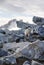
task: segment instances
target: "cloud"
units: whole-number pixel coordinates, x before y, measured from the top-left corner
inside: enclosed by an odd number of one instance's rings
[[[16,12],[20,12],[20,13],[25,11],[25,9],[21,6],[15,6],[11,4],[6,4],[8,10],[11,11]]]
[[[44,6],[43,8],[44,4],[44,0],[0,0],[0,4],[1,2],[0,6],[0,10],[5,11],[4,13],[7,12],[5,13],[10,13],[11,14],[10,17],[13,13],[13,15],[16,15],[17,12],[17,15],[22,16],[30,16],[28,15],[32,16],[36,15],[37,16],[44,17]],[[8,16],[9,16],[9,15],[8,14]]]
[[[1,3],[5,2],[5,0],[0,0],[0,4]]]
[[[10,19],[2,17],[0,17],[0,26],[7,24]]]
[[[14,5],[15,3],[14,4],[10,2],[10,4],[8,1],[4,1],[6,2],[3,2],[3,4],[0,4],[0,8],[7,11],[12,12],[18,12],[19,13],[20,12],[21,13],[25,11],[25,10],[26,9],[21,6]]]

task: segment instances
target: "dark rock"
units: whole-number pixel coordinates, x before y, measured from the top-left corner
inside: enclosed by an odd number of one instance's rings
[[[8,42],[7,38],[4,34],[0,33],[0,42],[3,43],[6,41],[7,42]]]
[[[38,34],[42,37],[44,37],[44,27],[39,27],[38,30]]]
[[[0,48],[3,48],[3,44],[0,40]]]
[[[22,64],[25,65],[30,65],[32,64],[28,61],[26,61]]]
[[[8,54],[9,53],[1,49],[0,50],[0,57],[7,56]]]
[[[36,61],[32,60],[32,64],[30,65],[44,65],[44,64],[41,63]]]
[[[4,64],[7,65],[16,65],[17,64],[16,59],[17,58],[10,56],[12,57],[8,57],[4,58]]]
[[[14,42],[15,41],[17,43],[24,41],[24,35],[22,34],[17,34],[12,36]]]
[[[22,56],[15,59],[17,60],[17,65],[24,65],[22,64],[26,61],[28,61],[30,64],[31,62],[32,61],[27,58]]]
[[[28,23],[24,23],[23,20],[19,20],[21,21],[16,21],[18,27],[20,28],[24,28],[30,25]]]
[[[33,42],[37,40],[38,36],[37,38],[38,34],[36,36],[35,32],[34,34],[30,34],[29,39],[28,38],[29,42]]]
[[[7,33],[3,30],[1,29],[0,29],[0,33],[5,34]]]
[[[4,61],[0,59],[0,65],[4,65]]]
[[[40,55],[40,56],[38,60],[42,62],[43,61],[44,63],[44,51],[43,50],[41,54]]]
[[[35,16],[33,18],[33,22],[37,24],[38,25],[44,25],[44,18],[39,17]]]

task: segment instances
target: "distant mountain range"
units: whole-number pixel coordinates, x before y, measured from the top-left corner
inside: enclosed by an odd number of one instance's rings
[[[7,29],[11,30],[14,29],[12,30],[16,29],[14,30],[24,28],[30,26],[32,26],[32,24],[24,23],[22,20],[18,21],[15,19],[10,20],[7,24],[6,24],[0,27],[2,29]]]
[[[6,24],[0,27],[2,29],[7,29],[11,30],[14,29],[12,30],[17,29],[21,29],[17,27],[16,19],[12,19],[14,20],[11,20]]]
[[[36,23],[36,25],[34,24],[25,23],[23,20],[17,21],[16,19],[13,19],[9,21],[8,23],[0,27],[0,29],[3,29],[3,30],[6,29],[6,30],[20,30],[20,29],[25,29],[26,27],[30,27],[31,29],[37,30],[39,26],[37,24],[39,24],[39,23],[41,24],[44,23],[44,19],[42,20],[42,18],[38,17],[35,16],[33,17],[33,22],[35,22]],[[39,19],[41,19],[39,20]],[[42,23],[41,22],[42,21]],[[41,21],[40,21],[41,20]]]

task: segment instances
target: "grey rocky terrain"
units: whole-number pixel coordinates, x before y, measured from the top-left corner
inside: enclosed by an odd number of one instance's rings
[[[18,21],[15,19],[11,20],[6,24],[0,27],[0,65],[44,65],[44,18],[42,18],[34,16],[33,18],[33,22],[36,24],[32,24],[24,23],[22,20]],[[12,30],[15,28],[19,28],[18,30],[14,29],[16,30]]]

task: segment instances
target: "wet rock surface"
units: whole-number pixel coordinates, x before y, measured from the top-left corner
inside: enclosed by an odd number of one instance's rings
[[[44,65],[44,18],[42,18],[34,16],[33,18],[33,22],[36,24],[32,24],[24,23],[22,20],[18,21],[15,19],[8,21],[10,22],[0,27],[0,65]],[[10,29],[14,28],[17,27],[21,29],[18,30],[12,30]]]

